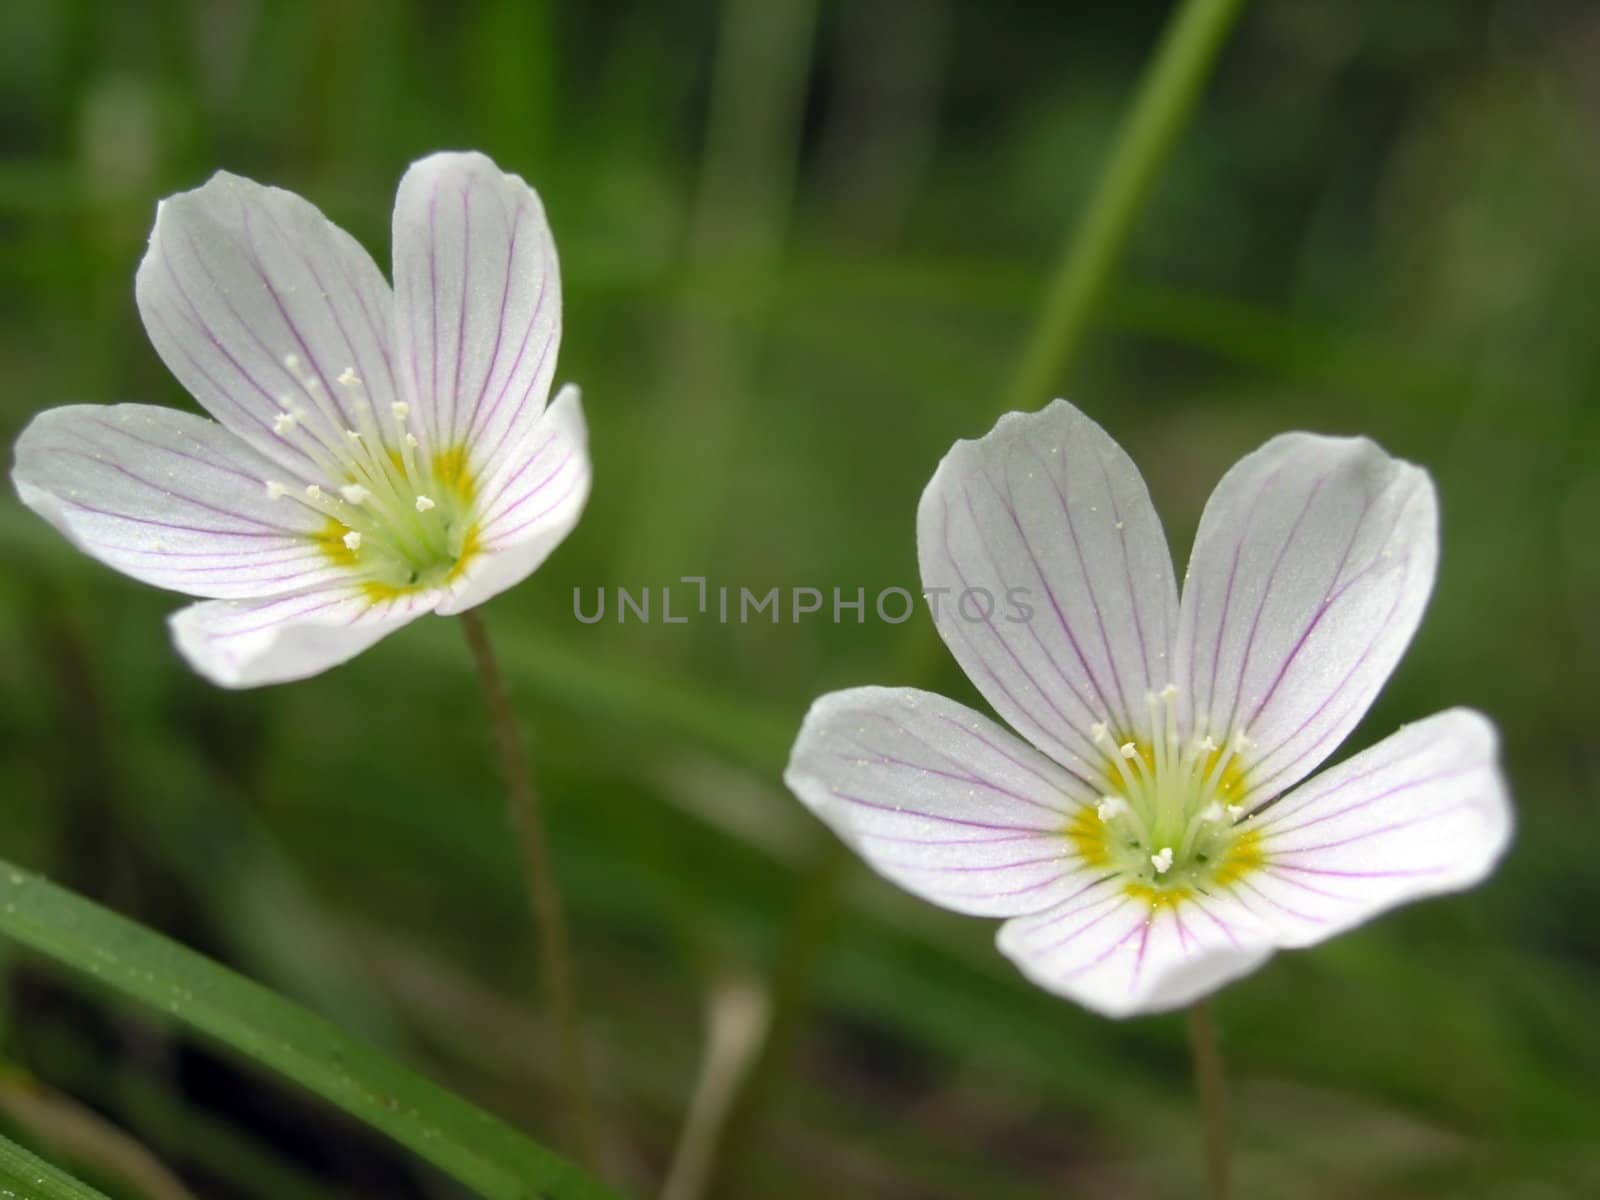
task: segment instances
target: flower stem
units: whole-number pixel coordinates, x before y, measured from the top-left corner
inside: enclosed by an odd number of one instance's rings
[[[507,790],[510,821],[516,835],[531,909],[541,945],[544,989],[556,1035],[569,1122],[583,1160],[592,1167],[599,1164],[600,1141],[581,1035],[568,932],[562,899],[554,873],[538,793],[534,784],[530,761],[487,628],[475,611],[469,610],[459,617],[478,673]]]
[[[1202,1114],[1210,1200],[1227,1200],[1229,1193],[1230,1158],[1228,1127],[1228,1100],[1222,1059],[1217,1040],[1215,1026],[1208,1003],[1199,1000],[1188,1011],[1188,1029],[1195,1081]]]
[[[1081,220],[1067,246],[1008,400],[1009,410],[1033,410],[1047,399],[1078,349],[1097,302],[1118,261],[1159,170],[1176,139],[1243,4],[1243,0],[1182,0],[1141,80],[1138,95],[1120,127],[1110,157]]]

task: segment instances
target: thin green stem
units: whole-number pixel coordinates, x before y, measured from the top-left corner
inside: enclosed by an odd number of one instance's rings
[[[1119,130],[1110,157],[1081,220],[1069,242],[1008,398],[1010,410],[1032,410],[1047,399],[1077,352],[1101,294],[1114,271],[1159,170],[1183,126],[1229,32],[1243,6],[1243,0],[1182,0],[1143,76],[1136,99]]]
[[[1227,1200],[1229,1193],[1230,1159],[1227,1092],[1222,1059],[1217,1039],[1215,1026],[1208,1003],[1200,1000],[1189,1009],[1188,1028],[1195,1082],[1201,1108],[1210,1200]]]
[[[487,628],[475,611],[468,610],[460,619],[482,686],[508,796],[509,818],[517,839],[531,910],[541,944],[543,981],[556,1037],[570,1125],[583,1160],[592,1167],[598,1166],[601,1146],[581,1032],[569,937],[562,899],[554,872],[538,792],[535,787],[529,757]]]

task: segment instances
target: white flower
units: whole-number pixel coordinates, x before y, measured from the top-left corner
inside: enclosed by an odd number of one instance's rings
[[[1185,1005],[1259,966],[1277,948],[1314,944],[1407,899],[1463,888],[1484,879],[1508,843],[1513,822],[1492,726],[1482,715],[1456,708],[1419,722],[1304,783],[1362,717],[1417,627],[1436,571],[1438,514],[1430,477],[1368,441],[1292,433],[1275,438],[1233,467],[1209,499],[1180,600],[1162,528],[1136,467],[1102,429],[1065,401],[1035,414],[1005,416],[986,438],[956,443],[923,494],[918,517],[919,562],[941,635],[977,688],[1019,735],[952,701],[912,689],[861,688],[822,696],[808,714],[785,777],[792,790],[882,874],[920,896],[958,912],[1004,918],[998,945],[1035,983],[1113,1017]]]
[[[394,292],[365,250],[303,198],[224,173],[161,204],[135,289],[140,311],[155,350],[215,421],[171,409],[139,405],[62,407],[40,414],[18,439],[13,480],[22,499],[86,552],[135,578],[206,600],[173,614],[176,645],[197,670],[219,684],[242,687],[306,677],[346,660],[423,613],[457,614],[528,576],[576,524],[590,488],[587,436],[577,390],[568,386],[546,407],[561,333],[561,294],[556,253],[539,199],[526,184],[480,155],[449,153],[414,163],[400,183],[393,219]]]

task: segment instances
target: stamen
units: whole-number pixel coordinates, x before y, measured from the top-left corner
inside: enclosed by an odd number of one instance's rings
[[[1112,796],[1106,796],[1096,807],[1097,814],[1102,823],[1108,823],[1129,811],[1128,803],[1120,797]]]
[[[463,553],[462,519],[468,516],[450,502],[468,497],[440,496],[437,482],[420,455],[421,436],[407,427],[411,405],[371,395],[356,365],[323,364],[291,352],[280,361],[297,386],[279,399],[274,429],[315,466],[307,475],[319,482],[289,486],[273,481],[262,481],[270,499],[288,496],[337,524],[314,540],[360,556],[359,566],[347,556],[343,561],[361,575],[403,588],[433,586]],[[437,508],[446,520],[425,516]]]
[[[421,487],[421,479],[416,462],[415,451],[419,443],[415,436],[407,429],[406,422],[410,412],[410,405],[403,401],[395,401],[389,407],[401,436],[400,460],[405,477],[413,492]]]
[[[1172,847],[1164,847],[1156,854],[1151,856],[1150,860],[1158,875],[1164,874],[1171,869],[1174,859],[1174,851]]]
[[[342,452],[337,445],[336,431],[344,424],[319,379],[306,369],[298,355],[289,352],[282,360],[286,369],[312,403],[312,407],[320,420],[307,428],[315,442],[337,459],[342,458]],[[279,397],[279,403],[291,419],[287,422],[275,421],[275,428],[280,435],[284,435],[310,414],[295,404],[294,398],[288,395]],[[313,452],[313,458],[319,458],[318,465],[327,471],[329,465]]]

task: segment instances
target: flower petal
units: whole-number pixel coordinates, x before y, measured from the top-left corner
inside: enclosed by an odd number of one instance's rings
[[[1243,804],[1259,803],[1288,789],[1331,753],[1363,715],[1416,630],[1434,579],[1437,557],[1437,504],[1427,472],[1390,456],[1370,441],[1296,433],[1276,437],[1228,471],[1207,504],[1195,542],[1183,598],[1177,654],[1178,680],[1191,707],[1187,719],[1219,740],[1243,732],[1250,738],[1240,763],[1246,768]]]
[[[946,698],[916,690],[866,687],[824,695],[812,705],[795,745],[784,779],[792,791],[880,873],[917,895],[952,910],[977,915],[1004,916],[1038,911],[1091,883],[1094,874],[1078,857],[1068,831],[1073,817],[1093,795],[1081,782],[992,721]]]
[[[588,498],[591,476],[586,427],[578,388],[568,384],[511,453],[504,455],[497,471],[484,483],[478,531],[479,552],[437,610],[445,616],[472,608],[527,577],[576,526]]]
[[[399,395],[391,369],[392,297],[380,271],[357,242],[297,195],[220,172],[200,188],[163,200],[136,282],[137,301],[150,339],[169,369],[220,422],[301,481],[329,482],[314,437],[339,451],[345,429],[367,430],[372,402],[386,407]],[[304,413],[295,428],[279,434],[276,422],[287,407]],[[356,391],[338,379],[351,368],[362,383]]]
[[[194,669],[212,682],[228,688],[246,688],[307,678],[346,661],[404,625],[434,609],[438,593],[411,593],[374,603],[357,588],[340,587],[307,590],[260,601],[206,601],[180,610],[168,618],[175,644]]]
[[[1410,899],[1468,888],[1487,876],[1507,848],[1514,824],[1507,786],[1497,764],[1497,737],[1489,720],[1472,710],[1453,709],[1408,726],[1370,749],[1325,772],[1270,805],[1253,820],[1263,866],[1239,879],[1238,896],[1274,927],[1280,945],[1305,945],[1318,942]]]
[[[1036,984],[1110,1018],[1165,1011],[1186,1005],[1259,967],[1274,951],[1263,927],[1250,913],[1228,898],[1194,894],[1153,904],[1147,895],[1114,877],[1069,898],[1048,911],[1008,921],[999,931],[998,947]]]
[[[486,156],[474,153],[439,153],[413,164],[400,183],[393,220],[397,343],[409,398],[435,451],[469,445],[474,472],[487,474],[524,439],[546,405],[561,333],[561,292],[557,254],[538,195],[519,177],[501,172]]]
[[[1104,753],[1092,743],[1090,729],[1103,722],[1122,738],[1150,734],[1148,695],[1169,683],[1178,599],[1169,551],[1145,485],[1132,461],[1101,428],[1071,405],[1060,399],[1036,414],[1007,414],[982,440],[958,442],[939,466],[919,505],[918,544],[924,588],[934,594],[937,628],[961,665],[992,705],[1017,731],[1066,766],[1086,760],[1098,774]]]
[[[60,407],[41,414],[30,423],[17,442],[13,479],[21,499],[90,555],[143,582],[196,596],[245,599],[304,588],[345,573],[313,539],[325,519],[289,499],[269,499],[265,481],[275,474],[273,465],[215,422],[176,410],[140,405]]]

